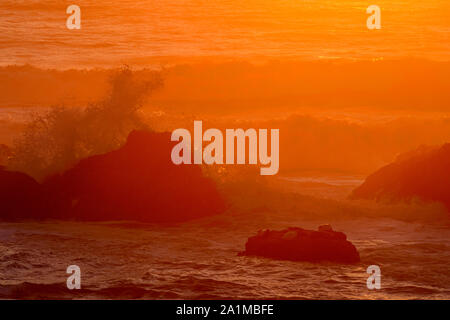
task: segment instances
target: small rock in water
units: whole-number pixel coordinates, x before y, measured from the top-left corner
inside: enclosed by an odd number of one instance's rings
[[[257,235],[249,238],[246,244],[246,248],[244,252],[239,253],[239,255],[251,256],[252,255],[284,260],[317,262],[326,261],[342,263],[355,263],[360,261],[360,256],[355,246],[349,241],[344,233],[334,231],[330,225],[323,225],[318,228],[318,231],[302,229],[303,228],[289,228],[284,230],[278,231],[271,230],[259,231]]]

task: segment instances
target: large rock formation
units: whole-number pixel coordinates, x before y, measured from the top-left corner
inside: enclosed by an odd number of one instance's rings
[[[278,231],[269,230],[259,231],[257,235],[249,238],[245,246],[246,250],[238,255],[259,256],[283,260],[317,262],[326,261],[342,263],[355,263],[360,261],[360,256],[354,245],[348,241],[345,234],[341,232],[336,232],[332,230],[331,226],[328,225],[319,227],[319,231],[308,230],[300,228],[289,228],[284,230]]]
[[[44,217],[62,219],[95,220],[129,220],[151,222],[179,222],[219,213],[225,209],[224,203],[211,180],[204,177],[200,167],[196,165],[174,165],[170,158],[172,146],[176,142],[170,142],[170,133],[155,133],[143,131],[136,131],[131,133],[125,145],[118,150],[84,159],[75,166],[63,173],[50,177],[41,185],[28,181],[40,194],[41,203],[44,203]],[[8,207],[10,211],[9,215],[0,214],[0,218],[9,219],[13,217],[28,218],[42,217],[33,210],[28,210],[5,197],[1,197],[0,208]],[[22,198],[23,202],[28,202],[28,194],[24,194],[20,187],[8,192],[15,198]],[[19,185],[29,178],[22,175],[15,183]],[[6,185],[11,182],[2,181],[0,176],[0,185]]]
[[[396,201],[401,200],[408,200],[416,197],[426,201],[438,201],[444,203],[450,210],[450,144],[446,144],[438,148],[421,148],[415,151],[399,156],[396,161],[380,169],[366,178],[365,182],[352,192],[351,198],[356,199],[367,199]]]

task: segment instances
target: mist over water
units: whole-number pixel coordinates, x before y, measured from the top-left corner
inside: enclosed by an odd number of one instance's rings
[[[34,114],[26,123],[23,131],[16,140],[12,148],[12,155],[5,164],[9,170],[23,172],[39,180],[45,179],[50,175],[63,172],[81,160],[97,154],[103,154],[117,149],[124,144],[131,130],[151,130],[139,114],[139,110],[143,107],[144,99],[163,84],[159,74],[151,73],[147,81],[137,81],[130,69],[125,68],[113,74],[109,80],[111,88],[107,96],[100,101],[92,103],[83,107],[53,107]]]

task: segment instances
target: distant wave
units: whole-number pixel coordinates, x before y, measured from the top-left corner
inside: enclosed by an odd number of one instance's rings
[[[212,63],[194,63],[168,66],[160,70],[136,70],[132,73],[138,82],[147,81],[156,75],[164,78],[164,87],[154,93],[139,112],[148,125],[159,131],[170,131],[176,128],[191,126],[194,118],[202,117],[206,126],[218,128],[249,127],[257,128],[274,127],[281,129],[280,148],[284,150],[280,162],[280,172],[287,175],[296,170],[338,171],[346,173],[368,174],[395,159],[397,154],[417,147],[422,144],[439,144],[450,140],[450,120],[448,116],[450,101],[450,89],[447,75],[450,74],[450,63],[408,59],[396,61],[358,62],[341,61],[301,62],[272,62],[260,65],[244,62]],[[117,69],[89,70],[47,70],[29,66],[0,67],[0,106],[11,106],[3,111],[5,124],[0,127],[0,139],[8,143],[20,134],[27,112],[35,112],[54,105],[83,109],[93,101],[102,101],[110,92],[109,79],[116,73]],[[36,106],[23,112],[12,112],[24,106]],[[365,81],[361,81],[361,71],[371,75]]]
[[[6,17],[2,35],[14,45],[3,44],[2,64],[31,63],[53,67],[114,66],[121,63],[148,65],[211,57],[215,59],[284,60],[298,59],[316,61],[325,58],[337,58],[357,60],[388,59],[398,59],[402,57],[422,57],[435,60],[448,60],[448,28],[446,13],[449,9],[447,0],[436,0],[425,3],[414,1],[412,5],[413,14],[403,6],[383,0],[379,4],[389,15],[389,25],[370,34],[365,25],[365,9],[359,0],[333,1],[264,1],[212,0],[204,2],[188,0],[181,5],[175,0],[150,1],[146,0],[133,1],[125,0],[113,4],[108,0],[78,0],[77,4],[86,12],[82,19],[82,29],[75,34],[64,28],[66,2],[58,0],[1,0],[0,10]],[[34,29],[31,37],[28,28]],[[105,42],[112,45],[105,48]]]

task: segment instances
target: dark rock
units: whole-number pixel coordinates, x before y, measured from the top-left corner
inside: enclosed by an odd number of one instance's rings
[[[290,228],[279,231],[275,231],[269,230],[259,231],[257,235],[249,238],[246,244],[246,248],[244,252],[239,253],[239,255],[253,256],[260,256],[283,260],[317,262],[326,261],[342,263],[355,263],[360,261],[360,256],[354,245],[346,239],[346,235],[341,232],[336,232],[331,229],[330,225],[318,227],[320,231],[307,230],[300,228]]]
[[[129,136],[126,144],[118,150],[102,155],[94,156],[81,161],[78,165],[62,174],[50,178],[43,184],[53,195],[57,195],[56,204],[58,198],[68,198],[70,207],[59,211],[69,212],[70,217],[83,220],[131,220],[151,222],[177,222],[189,220],[219,213],[224,210],[224,203],[217,191],[213,181],[204,177],[200,166],[194,165],[174,165],[170,158],[172,147],[177,142],[171,142],[170,133],[156,133],[144,131],[134,131]]]
[[[43,214],[43,206],[44,196],[41,185],[35,180],[24,173],[8,171],[1,167],[0,168],[0,219],[10,220],[14,220],[34,217],[35,218],[41,218]]]
[[[127,220],[162,223],[180,222],[224,212],[225,205],[215,186],[213,181],[203,176],[201,167],[197,165],[174,165],[171,160],[171,151],[174,144],[170,138],[170,133],[158,133],[143,131],[134,131],[129,136],[126,144],[120,149],[101,155],[93,156],[81,161],[75,166],[63,173],[47,178],[41,186],[32,179],[21,174],[15,179],[23,179],[16,183],[17,187],[7,191],[11,179],[10,174],[0,177],[0,185],[4,186],[2,197],[0,219],[11,219],[11,214],[3,214],[5,206],[11,210],[15,217],[26,218],[35,218],[35,211],[26,210],[27,206],[20,205],[19,200],[26,202],[39,196],[44,206],[45,217],[61,219],[94,220]],[[21,183],[29,185],[33,192],[23,193]],[[18,200],[9,201],[10,197]]]
[[[437,148],[421,148],[415,151],[399,156],[396,161],[380,169],[367,177],[364,183],[352,192],[351,198],[356,199],[366,199],[396,201],[402,201],[411,199],[416,197],[426,201],[438,201],[443,203],[446,207],[450,209],[450,143]]]

